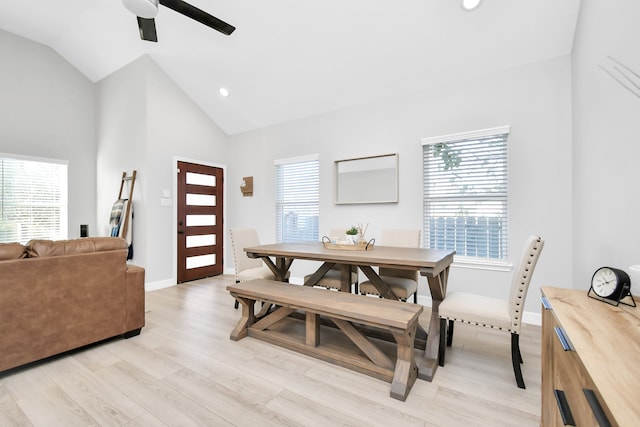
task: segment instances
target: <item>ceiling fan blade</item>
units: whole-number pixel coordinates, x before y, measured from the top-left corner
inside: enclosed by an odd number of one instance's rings
[[[203,24],[208,26],[226,35],[230,35],[237,28],[205,12],[200,9],[181,0],[159,0],[160,4]]]
[[[141,39],[146,41],[157,42],[157,37],[155,23],[154,19],[149,19],[137,17],[139,30]]]

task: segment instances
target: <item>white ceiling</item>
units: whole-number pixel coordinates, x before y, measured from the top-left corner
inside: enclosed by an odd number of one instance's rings
[[[234,134],[381,99],[422,90],[454,79],[566,55],[571,53],[580,0],[485,0],[475,12],[465,12],[455,0],[187,0],[193,5],[237,27],[232,36],[225,36],[161,5],[156,21],[158,44],[140,40],[135,16],[125,9],[120,0],[0,0],[0,28],[51,47],[93,81],[98,81],[146,53],[228,134]],[[223,86],[231,91],[229,98],[222,98],[217,90]]]

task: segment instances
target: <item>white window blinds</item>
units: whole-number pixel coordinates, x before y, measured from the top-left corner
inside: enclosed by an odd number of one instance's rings
[[[54,240],[67,239],[67,164],[62,162],[21,158],[0,154],[0,242],[16,242],[25,243],[32,239],[49,239]]]
[[[279,160],[275,162],[276,170],[276,236],[278,242],[315,241],[319,239],[318,225],[319,219],[319,165],[318,156],[307,156],[298,158]]]
[[[502,127],[472,132],[423,139],[424,203],[424,231],[425,247],[437,249],[455,249],[457,256],[506,260],[508,231],[507,216],[507,188],[508,184],[507,153],[507,141],[510,127]]]

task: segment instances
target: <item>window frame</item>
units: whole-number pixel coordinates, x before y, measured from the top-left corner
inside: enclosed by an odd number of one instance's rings
[[[276,239],[277,243],[288,242],[307,241],[312,240],[316,242],[319,238],[320,189],[320,175],[319,154],[304,156],[275,160],[274,162],[276,177],[275,189],[276,193],[275,201],[276,229]],[[309,220],[310,233],[305,234],[292,238],[287,235],[285,225],[286,221],[284,209],[289,205],[295,204],[304,206],[311,213],[315,213],[315,223],[314,225],[313,215],[305,215]],[[280,181],[286,177],[281,176],[283,169],[292,166],[301,166],[306,163],[312,164],[310,169],[316,170],[304,171],[304,173],[315,172],[315,176],[307,177],[310,180],[307,186],[300,187],[298,186],[295,190],[285,182]],[[285,200],[288,197],[301,196],[296,191],[302,191],[302,196],[304,200],[300,200],[293,202]],[[310,187],[315,194],[307,194]],[[295,176],[292,178],[299,178],[299,176]]]
[[[504,205],[501,217],[504,223],[505,230],[501,248],[503,256],[499,258],[468,256],[458,254],[454,256],[454,266],[466,268],[506,271],[511,270],[513,266],[508,260],[509,228],[509,213],[508,209],[509,195],[509,159],[508,152],[510,133],[510,125],[458,133],[420,139],[423,149],[423,243],[425,248],[431,248],[429,218],[429,204],[430,192],[428,188],[427,154],[428,146],[434,146],[438,144],[452,144],[466,141],[481,140],[504,135],[504,189],[498,197],[490,195],[486,192],[479,195],[470,196],[469,199],[489,200],[491,198],[502,200]],[[455,216],[459,218],[466,216]],[[464,196],[458,199],[465,199]]]
[[[40,233],[32,231],[26,233],[27,237],[22,237],[22,233],[18,232],[14,237],[10,235],[5,236],[4,232],[0,230],[0,242],[11,241],[17,241],[25,245],[30,239],[68,240],[69,197],[69,185],[68,170],[69,162],[65,160],[19,155],[0,152],[0,196],[0,221],[5,216],[5,206],[18,205],[14,200],[10,203],[6,201],[4,182],[6,173],[4,162],[5,160],[12,161],[36,163],[61,166],[59,181],[59,199],[56,203],[48,200],[40,200],[35,205],[33,198],[30,201],[29,207],[52,207],[59,210],[58,229],[56,233]],[[28,179],[32,179],[31,174]],[[30,191],[30,195],[35,194]]]

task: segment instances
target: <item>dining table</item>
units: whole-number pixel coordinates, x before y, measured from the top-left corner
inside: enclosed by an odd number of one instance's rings
[[[341,291],[350,292],[350,275],[353,268],[358,268],[375,286],[383,298],[398,299],[389,286],[378,274],[373,267],[383,267],[418,271],[427,281],[432,302],[428,332],[420,327],[415,338],[423,338],[426,342],[423,353],[418,363],[418,378],[431,382],[437,369],[440,350],[440,324],[438,307],[446,295],[448,277],[455,251],[438,249],[396,247],[372,245],[365,250],[339,249],[328,247],[323,242],[307,241],[301,241],[259,245],[244,248],[248,258],[261,258],[272,272],[278,281],[285,281],[292,264],[296,259],[322,262],[321,266],[305,281],[304,286],[313,286],[330,270],[336,266],[340,267],[342,280]]]

